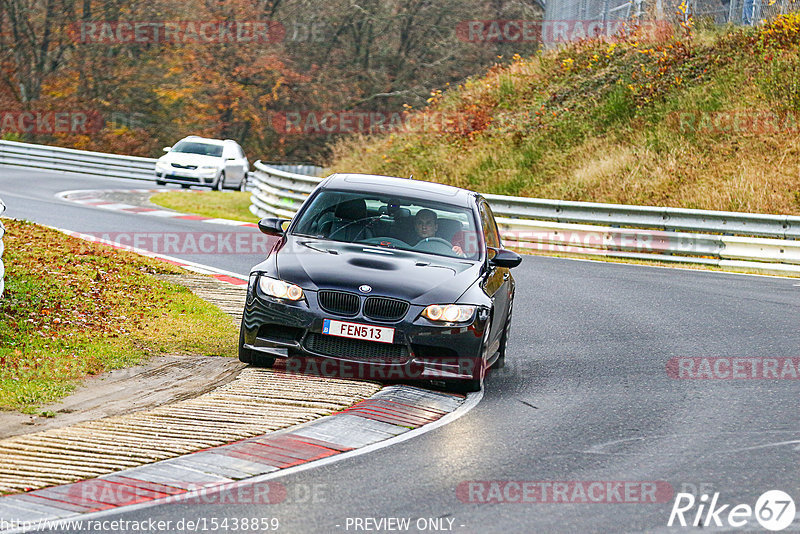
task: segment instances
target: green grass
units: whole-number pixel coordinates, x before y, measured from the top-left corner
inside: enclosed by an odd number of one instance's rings
[[[5,240],[6,291],[0,305],[0,409],[36,413],[40,405],[53,401],[69,393],[81,378],[142,363],[150,356],[165,354],[193,354],[235,356],[237,347],[237,326],[233,319],[212,305],[194,296],[188,289],[157,279],[153,274],[177,274],[183,271],[166,263],[79,240],[31,223],[3,220],[7,230]]]
[[[214,218],[219,218],[250,222],[255,222],[259,219],[249,211],[251,193],[247,192],[221,192],[209,191],[205,192],[193,191],[176,191],[155,194],[150,200],[154,204],[181,212],[206,216]]]
[[[800,110],[800,15],[792,14],[755,28],[732,28],[689,31],[678,27],[668,39],[650,43],[635,35],[617,42],[585,41],[526,58],[516,56],[508,64],[499,65],[457,87],[433,95],[430,107],[416,112],[422,114],[448,113],[473,118],[472,129],[441,132],[406,131],[344,139],[333,146],[332,172],[362,172],[400,176],[447,183],[489,193],[572,200],[800,215],[800,139],[798,135]],[[720,113],[737,113],[749,119],[771,113],[790,115],[789,126],[772,129],[746,125],[728,130],[712,126]],[[685,116],[697,117],[692,121],[680,121]]]

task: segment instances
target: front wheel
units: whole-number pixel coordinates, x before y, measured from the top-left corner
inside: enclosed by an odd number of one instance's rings
[[[267,356],[244,346],[244,329],[240,328],[238,355],[239,360],[244,363],[250,364],[256,367],[267,368],[273,367],[276,358]]]
[[[213,184],[212,189],[216,191],[222,191],[222,190],[224,186],[225,176],[224,172],[222,172],[219,176],[216,182]]]
[[[507,321],[504,331],[502,335],[498,352],[498,356],[490,368],[493,369],[500,369],[505,367],[505,361],[508,332],[510,321]]]
[[[449,388],[451,391],[464,393],[471,392],[476,392],[482,390],[484,379],[486,372],[486,363],[481,353],[475,360],[470,359],[467,365],[470,366],[474,364],[476,368],[471,371],[472,379],[454,381],[449,384]]]
[[[491,369],[502,369],[505,365],[507,342],[510,330],[512,309],[509,310],[509,315],[505,324],[498,352],[498,357],[491,366]]]
[[[240,331],[238,351],[238,357],[241,362],[249,364],[253,361],[253,350],[249,349],[244,346],[244,328],[241,326]]]
[[[275,362],[275,358],[267,356],[258,352],[252,352],[252,365],[256,367],[263,368],[272,368]]]
[[[463,380],[451,383],[449,386],[450,391],[462,393],[476,392],[482,390],[485,373],[485,367],[482,358],[480,362],[480,367],[477,371],[478,376],[468,380]]]
[[[245,192],[247,188],[247,182],[248,180],[246,175],[244,176],[240,182],[238,189],[241,192]]]

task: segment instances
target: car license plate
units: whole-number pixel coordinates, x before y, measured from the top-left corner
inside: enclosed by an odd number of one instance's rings
[[[385,343],[392,343],[394,335],[394,328],[383,327],[324,319],[323,326],[323,334],[333,335],[335,336],[373,341]]]

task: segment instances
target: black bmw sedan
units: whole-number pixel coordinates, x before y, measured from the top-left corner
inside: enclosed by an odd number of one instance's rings
[[[258,225],[262,232],[279,238],[264,261],[252,268],[240,335],[239,357],[242,362],[270,368],[277,358],[287,358],[287,369],[314,371],[328,376],[395,381],[432,381],[460,391],[479,391],[488,367],[503,367],[512,313],[515,284],[509,270],[521,263],[521,256],[503,248],[489,204],[477,193],[444,185],[399,178],[353,174],[335,174],[322,181],[292,220],[263,218]]]

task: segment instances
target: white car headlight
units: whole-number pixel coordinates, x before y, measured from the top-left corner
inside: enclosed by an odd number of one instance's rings
[[[293,301],[298,301],[304,298],[303,290],[299,286],[277,279],[265,276],[259,277],[259,287],[262,292],[273,297]]]
[[[450,304],[448,305],[431,305],[423,309],[422,316],[432,321],[453,323],[460,322],[464,322],[469,320],[473,317],[476,307],[471,305],[462,305]]]

